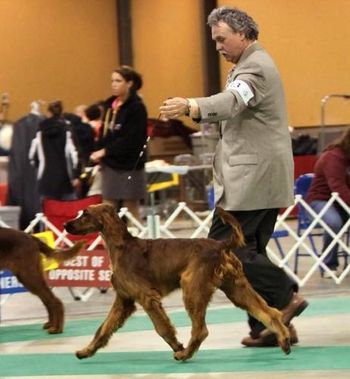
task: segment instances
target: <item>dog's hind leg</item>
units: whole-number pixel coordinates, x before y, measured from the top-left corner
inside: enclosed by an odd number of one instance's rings
[[[288,328],[282,323],[282,313],[275,308],[269,307],[265,300],[255,291],[246,278],[243,272],[241,264],[237,258],[227,260],[224,268],[225,272],[225,275],[220,288],[235,305],[245,310],[258,320],[262,322],[270,331],[276,333],[280,347],[286,354],[290,354],[290,344]],[[239,262],[236,265],[235,259]]]
[[[165,311],[162,305],[161,301],[161,297],[157,291],[150,289],[148,291],[144,291],[138,301],[142,306],[150,318],[153,324],[156,331],[168,344],[174,352],[177,352],[183,350],[183,345],[177,340],[176,335],[176,331]]]
[[[63,304],[60,299],[55,296],[49,287],[43,275],[42,269],[40,265],[37,267],[29,267],[25,270],[21,270],[21,272],[17,273],[17,277],[26,288],[32,293],[40,298],[47,310],[48,314],[48,321],[43,326],[44,329],[47,329],[48,333],[55,334],[62,333],[64,325],[64,308]]]
[[[190,359],[199,348],[208,335],[208,331],[205,320],[206,310],[215,289],[212,282],[208,278],[212,277],[212,272],[205,275],[198,269],[194,271],[188,270],[182,274],[181,281],[181,285],[183,292],[183,300],[187,311],[192,323],[191,337],[185,349],[174,354],[174,359],[184,361]]]
[[[114,302],[105,321],[101,325],[96,332],[94,337],[87,347],[83,349],[76,352],[76,356],[80,359],[87,358],[94,355],[97,350],[107,345],[108,342],[113,333],[123,326],[123,325],[128,318],[136,309],[135,302],[131,299],[126,299],[122,298],[117,294]]]

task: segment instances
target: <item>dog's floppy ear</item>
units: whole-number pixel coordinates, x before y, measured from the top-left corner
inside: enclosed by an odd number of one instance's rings
[[[107,222],[111,223],[115,223],[119,217],[115,207],[109,204],[105,203],[100,203],[102,204],[93,205],[89,206],[88,209],[89,213],[99,222],[102,224],[107,221]]]
[[[127,226],[125,222],[120,218],[117,211],[115,207],[109,204],[105,203],[100,203],[102,204],[92,205],[88,207],[88,211],[95,220],[97,222],[101,225],[101,228],[105,228],[109,225],[113,225],[123,232],[127,232]]]
[[[87,209],[87,210],[96,220],[100,221],[104,220],[106,215],[111,216],[113,216],[114,210],[115,209],[114,207],[110,205],[105,203],[100,203],[102,204],[96,204],[90,205]]]

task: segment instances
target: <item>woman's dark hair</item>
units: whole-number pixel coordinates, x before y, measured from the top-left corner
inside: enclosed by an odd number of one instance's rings
[[[331,144],[326,147],[325,150],[326,151],[331,149],[335,147],[339,147],[344,153],[346,156],[346,157],[350,159],[350,128],[349,126],[341,136],[340,138],[339,138]]]
[[[63,111],[63,105],[61,100],[56,100],[54,101],[49,103],[48,107],[48,111],[52,114],[53,117],[59,117],[62,115]]]
[[[128,82],[132,81],[133,83],[131,90],[135,92],[139,90],[142,86],[143,85],[142,76],[131,67],[129,66],[123,65],[113,71],[119,74]]]

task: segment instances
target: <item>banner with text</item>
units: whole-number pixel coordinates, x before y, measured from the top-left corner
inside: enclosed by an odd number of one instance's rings
[[[5,270],[1,271],[0,269],[0,295],[8,294],[12,294],[22,292],[27,292],[27,290],[18,280],[16,276],[14,276],[12,272],[8,270]]]
[[[111,276],[110,263],[107,251],[103,249],[95,249],[91,251],[80,252],[78,256],[72,260],[62,263],[57,269],[47,272],[48,285],[56,287],[100,287],[105,288],[110,286],[110,278]]]

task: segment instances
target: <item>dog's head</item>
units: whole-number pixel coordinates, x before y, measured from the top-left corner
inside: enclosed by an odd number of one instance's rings
[[[96,205],[91,205],[84,210],[79,212],[76,218],[68,221],[64,224],[64,226],[67,232],[76,235],[83,235],[95,232],[102,232],[107,225],[115,225],[119,223],[123,223],[117,215],[116,211],[114,207],[108,204],[103,203]]]

